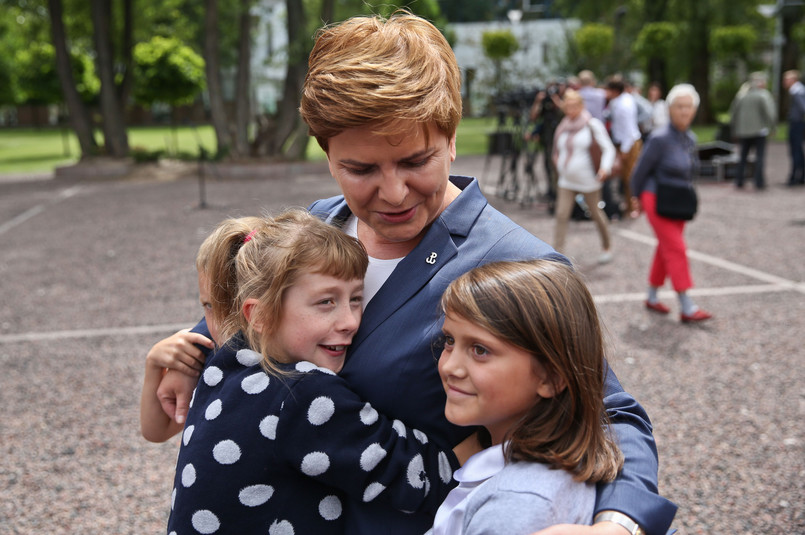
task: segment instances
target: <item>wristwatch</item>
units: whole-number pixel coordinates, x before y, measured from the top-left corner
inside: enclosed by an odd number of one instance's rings
[[[595,516],[594,520],[594,524],[607,521],[615,523],[625,528],[632,535],[645,535],[644,530],[635,522],[631,518],[624,514],[616,511],[602,511]]]

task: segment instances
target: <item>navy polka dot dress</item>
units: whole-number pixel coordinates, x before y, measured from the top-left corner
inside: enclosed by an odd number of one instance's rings
[[[195,392],[181,441],[172,496],[168,533],[177,535],[222,533],[285,535],[344,533],[347,496],[353,497],[352,503],[385,500],[401,511],[435,511],[452,486],[452,471],[458,467],[454,456],[437,448],[424,434],[396,420],[386,419],[349,389],[345,381],[330,371],[305,362],[285,366],[288,377],[269,376],[260,365],[260,355],[245,348],[240,336],[209,358]]]

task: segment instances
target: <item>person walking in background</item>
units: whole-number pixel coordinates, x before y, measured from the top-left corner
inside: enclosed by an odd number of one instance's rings
[[[730,109],[732,136],[738,139],[740,146],[740,154],[735,181],[735,188],[743,188],[745,176],[745,170],[749,152],[753,147],[755,152],[754,176],[755,190],[761,190],[765,188],[765,179],[764,174],[767,137],[773,130],[776,124],[776,112],[774,100],[770,92],[766,89],[767,77],[764,72],[755,72],[750,75],[746,91],[740,91],[732,101]]]
[[[691,84],[680,84],[669,90],[668,97],[670,123],[650,136],[635,168],[632,184],[634,195],[632,202],[636,209],[645,213],[657,239],[657,245],[649,277],[649,290],[645,305],[648,310],[667,315],[671,310],[658,299],[658,290],[669,277],[679,299],[681,311],[680,318],[683,323],[698,322],[712,318],[711,314],[699,308],[688,294],[688,290],[693,286],[684,238],[685,221],[662,216],[657,213],[658,196],[657,192],[659,183],[687,185],[691,187],[698,163],[695,135],[689,130],[701,99]]]
[[[606,92],[609,103],[610,117],[610,133],[614,144],[618,151],[618,157],[621,163],[620,168],[621,191],[623,202],[621,209],[622,215],[626,217],[637,217],[636,213],[631,210],[629,204],[632,196],[630,182],[633,169],[642,149],[641,133],[638,126],[638,114],[637,105],[633,97],[625,91],[624,81],[619,77],[613,77],[606,83]]]
[[[802,186],[805,182],[805,154],[803,150],[803,141],[805,137],[805,87],[799,79],[800,75],[799,71],[789,70],[783,74],[783,85],[788,91],[790,96],[788,112],[788,138],[791,162],[791,172],[787,184],[791,186]]]
[[[637,109],[637,113],[638,127],[642,137],[644,141],[652,129],[652,119],[653,107],[650,101],[642,95],[640,87],[632,83],[628,80],[624,80],[625,87],[625,91],[631,95],[635,102]]]
[[[663,96],[662,87],[659,82],[652,82],[648,88],[647,97],[652,106],[651,119],[651,130],[654,130],[664,126],[669,123],[668,107],[666,101],[662,98]]]
[[[604,110],[606,106],[606,92],[597,86],[596,78],[592,71],[588,70],[582,70],[578,75],[578,79],[581,87],[577,89],[583,100],[585,109],[589,112],[592,117],[603,123],[604,123]]]
[[[557,174],[551,155],[553,151],[555,131],[562,117],[562,98],[564,87],[557,81],[551,81],[544,90],[540,90],[536,95],[530,110],[529,119],[535,123],[534,136],[538,131],[539,141],[543,148],[544,156],[544,165],[548,190],[546,194],[552,208],[556,200]]]
[[[563,103],[565,115],[556,130],[554,149],[552,154],[558,173],[558,193],[556,209],[556,222],[553,246],[556,250],[563,253],[568,224],[575,202],[576,194],[582,194],[601,238],[602,254],[597,258],[600,264],[611,262],[613,258],[610,248],[610,239],[607,219],[600,205],[602,184],[609,176],[615,157],[615,149],[602,122],[592,116],[585,108],[581,93],[567,89]]]
[[[595,483],[613,480],[623,464],[623,457],[606,423],[608,418],[601,402],[606,365],[602,332],[593,299],[577,271],[566,265],[539,260],[531,262],[495,262],[473,269],[450,284],[441,301],[445,316],[443,349],[437,365],[447,397],[445,413],[448,420],[460,426],[481,426],[482,444],[487,448],[472,456],[454,475],[459,483],[438,510],[430,535],[495,534],[526,535],[555,524],[591,524],[594,516]]]

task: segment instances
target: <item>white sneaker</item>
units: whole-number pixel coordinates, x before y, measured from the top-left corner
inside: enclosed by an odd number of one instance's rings
[[[603,264],[607,264],[613,261],[614,257],[612,253],[609,251],[605,251],[597,258],[597,263],[603,265]]]

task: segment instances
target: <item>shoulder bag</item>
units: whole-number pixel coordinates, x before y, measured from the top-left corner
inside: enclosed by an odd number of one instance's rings
[[[689,221],[693,219],[697,211],[698,203],[697,195],[696,191],[691,183],[683,184],[664,182],[658,182],[656,188],[656,213],[661,216],[669,219]]]

